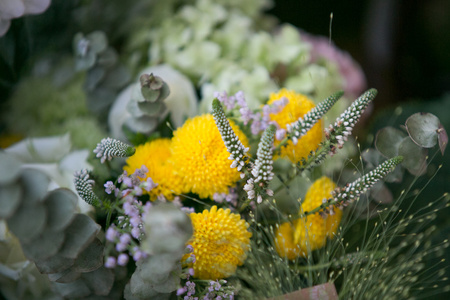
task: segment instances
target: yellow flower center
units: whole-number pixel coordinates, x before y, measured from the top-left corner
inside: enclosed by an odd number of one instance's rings
[[[267,104],[271,104],[275,101],[285,97],[289,100],[289,103],[279,112],[275,114],[270,114],[270,118],[272,121],[276,121],[280,128],[286,129],[286,125],[294,122],[311,110],[311,109],[315,107],[315,103],[304,95],[286,89],[282,89],[277,93],[272,93]],[[292,141],[288,141],[287,145],[281,149],[281,156],[289,158],[293,162],[300,162],[302,158],[306,158],[310,152],[316,150],[319,144],[322,140],[323,133],[322,130],[322,121],[318,121],[308,132],[308,133],[301,138],[295,146]],[[275,141],[275,146],[279,144],[279,141]]]
[[[228,277],[236,271],[237,266],[241,266],[246,258],[246,252],[249,248],[251,233],[246,229],[250,226],[245,221],[241,219],[239,214],[230,213],[230,210],[217,209],[217,206],[213,206],[210,211],[204,209],[203,213],[190,213],[194,232],[192,238],[188,242],[193,248],[196,261],[191,265],[194,269],[194,277],[201,279],[205,279],[214,280]],[[184,258],[190,257],[188,253]]]
[[[292,224],[287,222],[280,225],[275,234],[275,240],[276,248],[281,257],[286,257],[292,260],[299,256],[306,257],[311,251],[322,248],[325,245],[327,238],[332,239],[336,233],[342,216],[342,211],[339,209],[335,209],[335,215],[328,215],[325,219],[318,213],[297,220]],[[300,213],[313,210],[322,204],[322,200],[331,198],[331,192],[335,189],[336,185],[332,180],[326,177],[322,177],[314,182],[312,186],[309,188],[301,207]]]
[[[209,114],[207,114],[187,120],[183,126],[174,132],[174,136],[172,140],[172,160],[175,170],[179,176],[183,177],[183,193],[192,192],[197,194],[202,198],[212,197],[214,193],[228,193],[228,188],[236,183],[239,179],[239,172],[234,168],[230,168],[232,161],[228,159],[230,155],[227,150],[214,121],[213,116]],[[230,120],[230,125],[243,144],[248,148],[248,142],[246,137],[240,129]]]
[[[142,181],[146,180],[149,176],[158,185],[149,192],[150,198],[153,201],[161,194],[169,200],[173,200],[174,194],[181,194],[182,178],[176,175],[174,171],[173,164],[169,162],[171,157],[170,146],[171,148],[171,140],[166,138],[160,138],[136,147],[136,150],[135,154],[127,159],[124,169],[129,174],[134,173],[136,169],[141,168],[143,164],[147,167],[148,171],[145,178],[142,179]]]

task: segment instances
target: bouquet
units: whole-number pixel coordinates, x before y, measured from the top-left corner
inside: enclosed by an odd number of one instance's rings
[[[321,39],[299,31],[288,24],[276,28],[260,13],[267,1],[232,2],[199,0],[187,3],[137,1],[132,7],[153,17],[123,24],[133,33],[120,53],[109,44],[107,33],[100,30],[73,35],[73,56],[52,63],[45,76],[23,79],[24,87],[11,96],[25,103],[11,106],[12,113],[5,117],[8,130],[19,135],[4,135],[5,149],[0,152],[0,247],[0,290],[7,299],[310,299],[397,299],[443,293],[447,287],[429,282],[445,282],[445,261],[442,257],[450,242],[433,240],[434,219],[448,207],[448,193],[415,211],[412,206],[424,195],[417,179],[437,176],[431,162],[447,148],[448,136],[438,116],[420,111],[409,116],[404,124],[380,128],[372,142],[359,143],[353,131],[366,116],[378,93],[374,88],[364,91],[364,74],[350,56]],[[15,113],[29,112],[31,117],[15,129],[11,124]],[[101,1],[80,6],[78,17],[88,16]],[[33,113],[28,102],[38,99],[44,104]],[[29,92],[29,87],[41,88],[41,82],[47,82],[40,95]],[[142,69],[144,47],[151,55]],[[111,12],[119,12],[122,5],[113,1]],[[31,137],[44,134],[63,134],[49,137]],[[31,134],[22,138],[19,131]],[[66,59],[76,67],[67,67]],[[86,99],[76,102],[76,96]]]

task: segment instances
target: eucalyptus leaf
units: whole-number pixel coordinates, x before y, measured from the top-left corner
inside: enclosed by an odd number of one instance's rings
[[[191,222],[189,217],[178,208],[171,203],[160,203],[162,204],[155,205],[149,210],[145,217],[144,223],[145,225],[146,238],[141,244],[143,249],[149,253],[155,254],[168,253],[178,253],[178,251],[183,250],[185,244],[191,236],[193,231]]]
[[[398,147],[400,143],[406,135],[401,130],[391,127],[385,127],[378,131],[376,137],[375,142],[375,146],[378,151],[386,157],[390,158],[394,157],[398,155]]]
[[[41,234],[30,242],[24,243],[22,244],[22,248],[24,253],[26,257],[34,261],[38,261],[47,259],[52,256],[56,254],[62,245],[64,241],[65,237],[63,232],[57,232],[47,229]]]
[[[33,169],[24,169],[21,175],[20,181],[24,191],[23,198],[26,203],[43,202],[45,196],[47,192],[50,181],[47,175],[40,171]]]
[[[170,89],[168,85],[164,81],[163,88],[162,86],[160,96],[158,100],[161,101],[165,100],[169,95],[170,93]]]
[[[71,223],[65,230],[66,239],[60,252],[58,253],[61,255],[68,258],[77,258],[81,251],[83,251],[95,238],[97,234],[100,230],[100,226],[87,216],[83,214],[76,214],[75,218]]]
[[[21,184],[24,191],[23,198],[26,203],[39,202],[43,202],[45,194],[46,194],[48,189],[48,185],[50,184],[50,180],[47,175],[40,171],[32,169],[24,169],[20,178]]]
[[[21,203],[22,191],[19,184],[0,184],[0,219],[6,219],[12,216]]]
[[[78,255],[77,259],[75,260],[73,268],[75,271],[84,273],[87,272],[91,272],[99,268],[103,265],[103,253],[104,247],[98,238],[95,238],[92,243],[90,243],[88,247]]]
[[[89,110],[95,113],[102,113],[106,110],[108,109],[108,108],[114,100],[116,96],[116,94],[112,91],[107,89],[97,88],[94,91],[87,93],[87,98],[88,100],[87,105]]]
[[[105,51],[108,46],[108,41],[106,36],[104,32],[100,31],[94,31],[86,36],[86,37],[90,42],[90,51],[91,51],[97,54],[101,52]]]
[[[171,292],[172,292],[176,290],[180,285],[180,279],[179,274],[175,273],[177,272],[173,272],[169,275],[168,279],[162,282],[157,283],[153,285],[153,289],[158,292],[163,294],[167,293],[169,296]]]
[[[21,170],[20,171],[21,164],[19,160],[18,160],[13,156],[9,154],[2,151],[0,151],[0,170],[2,170],[2,172],[0,172],[0,184],[9,184],[11,183],[18,178],[19,175]]]
[[[75,260],[64,257],[57,253],[57,254],[52,256],[45,260],[40,260],[35,262],[36,266],[39,271],[40,272],[44,274],[48,274],[61,272],[69,268],[73,265]]]
[[[114,66],[117,63],[118,59],[118,55],[116,51],[112,48],[107,48],[106,50],[98,55],[98,57],[97,61],[98,65],[106,68],[110,68]]]
[[[180,261],[183,254],[181,251],[179,255],[169,254],[165,254],[153,255],[144,261],[140,269],[141,277],[145,280],[151,282],[155,284],[168,280],[170,273],[179,267],[178,262]]]
[[[392,203],[393,199],[393,196],[391,192],[387,187],[382,181],[379,181],[373,185],[370,190],[370,195],[376,202],[384,204],[388,204]]]
[[[47,274],[50,281],[61,283],[70,283],[75,281],[80,278],[81,274],[81,273],[75,271],[71,268],[70,268],[58,273]]]
[[[149,102],[139,102],[138,105],[139,109],[147,115],[151,117],[159,117],[160,119],[165,117],[166,116],[168,112],[166,107],[164,103],[158,102],[153,103]]]
[[[402,168],[400,165],[396,167],[392,172],[388,173],[384,179],[385,182],[400,182],[403,180],[404,170],[406,169]]]
[[[110,89],[115,91],[119,91],[121,89],[127,84],[128,84],[131,79],[131,76],[128,70],[122,65],[119,65],[114,68],[108,71],[108,72],[101,85],[102,88]]]
[[[52,285],[55,290],[61,295],[66,298],[79,299],[89,296],[91,292],[89,288],[83,280],[79,279],[79,280],[69,283],[61,283],[53,282]]]
[[[83,273],[82,276],[83,279],[90,288],[96,295],[105,296],[109,294],[114,283],[114,274],[112,270],[105,267],[101,267],[92,272]]]
[[[71,223],[75,216],[75,212],[78,199],[76,195],[71,191],[67,189],[57,189],[49,192],[45,198],[45,203],[48,215],[47,227],[55,231],[59,231],[63,230]]]
[[[440,126],[440,122],[437,117],[430,113],[422,113],[417,113],[409,117],[406,121],[405,125],[409,135],[414,142],[421,147],[430,148],[437,144],[438,136],[438,130]]]
[[[381,154],[380,152],[375,149],[371,148],[369,148],[362,152],[361,155],[362,159],[366,162],[366,164],[369,169],[373,169],[384,161],[385,161],[385,159]]]
[[[152,103],[157,102],[158,98],[159,99],[161,92],[160,90],[155,90],[151,89],[148,87],[145,86],[141,88],[142,97],[143,96],[145,100]]]
[[[448,136],[446,131],[442,125],[443,124],[439,124],[438,135],[439,144],[440,150],[442,155],[444,155],[444,152],[448,144]]]
[[[402,166],[404,166],[411,174],[419,176],[424,174],[427,168],[426,161],[428,151],[414,143],[408,136],[402,142],[399,147],[399,155],[403,156]]]
[[[8,227],[15,236],[22,242],[26,242],[30,241],[34,239],[41,234],[44,230],[46,222],[47,214],[46,210],[44,206],[40,204],[35,204],[25,205],[22,203],[17,210],[14,215],[7,220]]]
[[[87,72],[86,81],[84,87],[89,91],[93,91],[99,84],[105,76],[106,72],[105,68],[99,66],[95,66],[97,67],[92,68]]]
[[[152,288],[148,283],[148,282],[142,279],[140,272],[136,270],[131,277],[129,284],[130,291],[132,296],[137,298],[140,299],[154,299],[160,294]],[[125,298],[128,299],[130,298]]]
[[[75,61],[75,70],[78,71],[87,70],[94,66],[96,61],[96,54],[92,52],[88,52],[85,57],[80,58],[79,56]]]
[[[125,124],[128,128],[134,132],[140,132],[146,134],[148,134],[155,130],[158,124],[158,118],[156,117],[142,116],[143,117],[136,118],[130,117],[125,123]]]

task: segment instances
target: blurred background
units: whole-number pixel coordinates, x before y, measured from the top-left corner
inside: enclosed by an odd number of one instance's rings
[[[278,0],[269,13],[276,15],[283,22],[287,22],[314,34],[330,37],[330,14],[333,13],[331,32],[331,39],[340,48],[349,52],[355,60],[359,62],[366,75],[368,86],[377,88],[380,92],[375,103],[377,109],[395,103],[418,99],[425,101],[441,97],[450,91],[450,1],[444,0],[387,0],[341,1],[326,0],[318,1]]]
[[[384,0],[340,1],[330,0],[312,1],[290,0],[277,0],[267,13],[276,16],[281,23],[290,23],[310,33],[330,37],[331,26],[331,40],[340,48],[348,52],[363,67],[369,87],[376,87],[380,92],[375,105],[377,110],[392,104],[417,99],[424,101],[440,98],[450,91],[450,0]],[[120,5],[114,4],[109,8],[102,5],[104,1],[86,1],[74,0],[68,1],[54,0],[47,11],[41,15],[31,15],[12,20],[11,28],[0,40],[0,99],[5,100],[23,73],[28,71],[36,54],[46,51],[71,52],[73,35],[80,30],[87,32],[98,29],[105,31],[114,46],[119,50],[125,29],[120,27],[120,17],[114,8]],[[84,22],[78,7],[87,2],[98,3],[98,12],[90,11],[89,16],[102,22]],[[128,12],[123,17],[132,18],[132,12]]]
[[[280,23],[289,23],[309,33],[328,37],[339,48],[349,53],[361,66],[366,76],[367,86],[377,88],[379,93],[374,103],[374,109],[362,135],[362,148],[371,147],[376,130],[386,126],[400,126],[411,114],[421,111],[431,112],[439,118],[446,129],[450,131],[450,0],[371,0],[349,1],[323,0],[318,1],[278,0],[266,12],[276,17]],[[128,28],[135,18],[142,18],[146,9],[127,11],[129,5],[124,1],[96,0],[53,0],[48,10],[40,15],[32,15],[12,20],[10,29],[0,40],[0,111],[7,111],[6,101],[13,93],[20,80],[32,72],[37,73],[46,65],[34,66],[36,59],[46,53],[52,55],[56,53],[62,57],[73,55],[72,40],[77,32],[89,33],[99,29],[106,33],[110,45],[120,53],[123,49]],[[416,202],[417,209],[447,192],[450,179],[450,149],[444,155],[437,154],[430,169],[433,173],[441,163],[446,162],[436,177],[428,183],[431,175],[421,177],[418,184],[428,184],[420,200]],[[450,236],[450,221],[445,214],[440,214],[435,223],[441,229],[435,240],[441,240]],[[3,120],[0,120],[0,136],[3,129]],[[59,60],[56,55],[51,59]],[[446,253],[448,262],[450,253]]]

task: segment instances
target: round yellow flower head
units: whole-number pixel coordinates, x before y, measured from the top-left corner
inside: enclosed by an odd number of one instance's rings
[[[285,96],[290,102],[279,112],[274,114],[270,114],[270,120],[277,122],[281,129],[286,129],[286,125],[295,122],[316,106],[313,101],[301,94],[283,88],[277,93],[271,93],[268,103],[269,105]],[[310,129],[306,135],[299,139],[296,145],[290,140],[285,147],[281,147],[281,156],[289,158],[293,162],[300,162],[302,158],[306,158],[310,152],[316,150],[323,137],[322,126],[322,121],[320,120]],[[275,141],[275,146],[279,144],[279,141]]]
[[[172,141],[172,160],[178,175],[183,178],[183,193],[192,192],[197,194],[202,198],[212,197],[216,193],[228,193],[228,188],[236,183],[239,179],[239,173],[236,169],[230,167],[232,161],[228,159],[229,154],[222,139],[219,131],[214,122],[213,116],[209,114],[205,114],[187,120],[184,125],[175,131]],[[243,144],[248,148],[248,142],[246,137],[240,129],[230,120],[230,125]]]
[[[325,219],[318,213],[296,220],[293,225],[287,222],[280,225],[275,234],[275,240],[276,248],[281,257],[286,257],[292,260],[299,256],[306,257],[309,252],[321,248],[325,245],[327,238],[333,238],[337,231],[343,212],[339,209],[335,209],[333,215],[328,215]],[[322,200],[331,198],[331,192],[335,189],[336,185],[332,180],[326,177],[322,177],[315,181],[308,190],[301,208],[300,213],[313,210],[322,204]]]
[[[252,235],[247,229],[250,225],[241,219],[239,214],[230,213],[230,210],[217,209],[217,206],[213,206],[210,211],[205,210],[201,213],[191,213],[190,215],[194,232],[192,238],[186,243],[190,245],[194,248],[195,261],[192,265],[194,272],[194,277],[206,280],[214,280],[228,277],[236,271],[237,266],[242,265],[247,256],[246,252],[250,247],[250,239]],[[188,253],[184,258],[190,257]]]
[[[135,154],[127,159],[124,169],[129,174],[134,173],[136,169],[141,168],[143,164],[147,167],[148,171],[145,178],[141,179],[143,181],[149,177],[158,185],[149,192],[150,198],[153,202],[159,195],[163,195],[167,200],[173,200],[175,194],[181,194],[182,178],[176,175],[173,168],[173,164],[170,163],[171,154],[170,150],[171,144],[171,140],[166,138],[162,138],[137,146]]]

